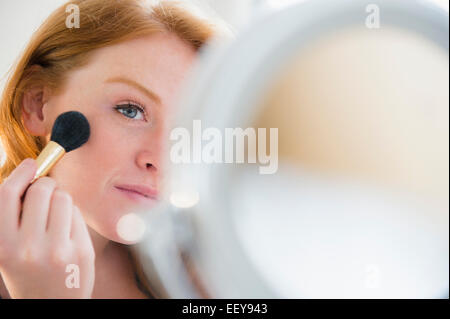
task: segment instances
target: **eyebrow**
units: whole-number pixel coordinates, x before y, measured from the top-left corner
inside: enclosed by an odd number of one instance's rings
[[[157,94],[135,81],[128,78],[122,77],[118,76],[120,77],[114,77],[109,79],[104,82],[107,83],[117,83],[117,82],[126,84],[134,87],[139,90],[151,99],[158,103],[159,104],[161,104],[161,99]]]

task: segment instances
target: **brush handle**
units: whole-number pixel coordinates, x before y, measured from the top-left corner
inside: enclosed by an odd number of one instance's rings
[[[28,186],[21,198],[21,203],[23,200],[29,187],[39,178],[44,176],[48,174],[51,169],[62,157],[66,153],[64,148],[54,141],[50,141],[42,151],[39,155],[36,160],[38,168],[37,169],[34,177]]]
[[[36,160],[38,166],[34,179],[29,183],[31,184],[40,177],[47,175],[50,170],[62,157],[66,153],[64,148],[54,141],[50,141],[42,151]]]

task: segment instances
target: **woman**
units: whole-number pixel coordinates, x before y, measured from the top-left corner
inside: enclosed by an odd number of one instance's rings
[[[80,15],[80,28],[70,28],[65,24],[69,14],[65,5],[56,10],[35,33],[6,84],[0,107],[0,135],[7,158],[0,172],[0,294],[2,298],[139,298],[152,297],[150,287],[143,285],[145,281],[129,253],[129,242],[117,233],[117,223],[124,215],[143,209],[151,209],[157,201],[161,183],[161,161],[164,144],[164,120],[172,113],[177,93],[200,48],[214,33],[214,26],[178,6],[164,1],[151,7],[137,0],[78,0],[69,2],[78,6]],[[35,158],[49,140],[53,123],[59,114],[71,110],[80,111],[90,121],[91,135],[87,143],[78,149],[65,155],[47,177],[40,178],[25,191],[36,170]],[[67,284],[68,276],[79,273],[79,283]],[[23,206],[19,200],[25,192]],[[75,271],[67,265],[78,267]]]

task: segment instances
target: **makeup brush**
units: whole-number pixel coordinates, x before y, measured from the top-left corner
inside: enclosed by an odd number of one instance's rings
[[[46,175],[51,169],[64,155],[64,154],[72,151],[80,147],[87,142],[90,136],[90,125],[86,118],[82,113],[75,111],[69,111],[58,116],[52,128],[51,139],[39,155],[36,160],[38,168],[34,177],[30,184],[39,178]]]

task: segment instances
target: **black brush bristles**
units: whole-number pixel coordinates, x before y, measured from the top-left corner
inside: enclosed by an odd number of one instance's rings
[[[52,129],[51,140],[59,144],[68,152],[78,148],[88,141],[90,134],[90,127],[89,123],[86,118],[82,113],[75,111],[71,111],[60,114],[55,121]]]

